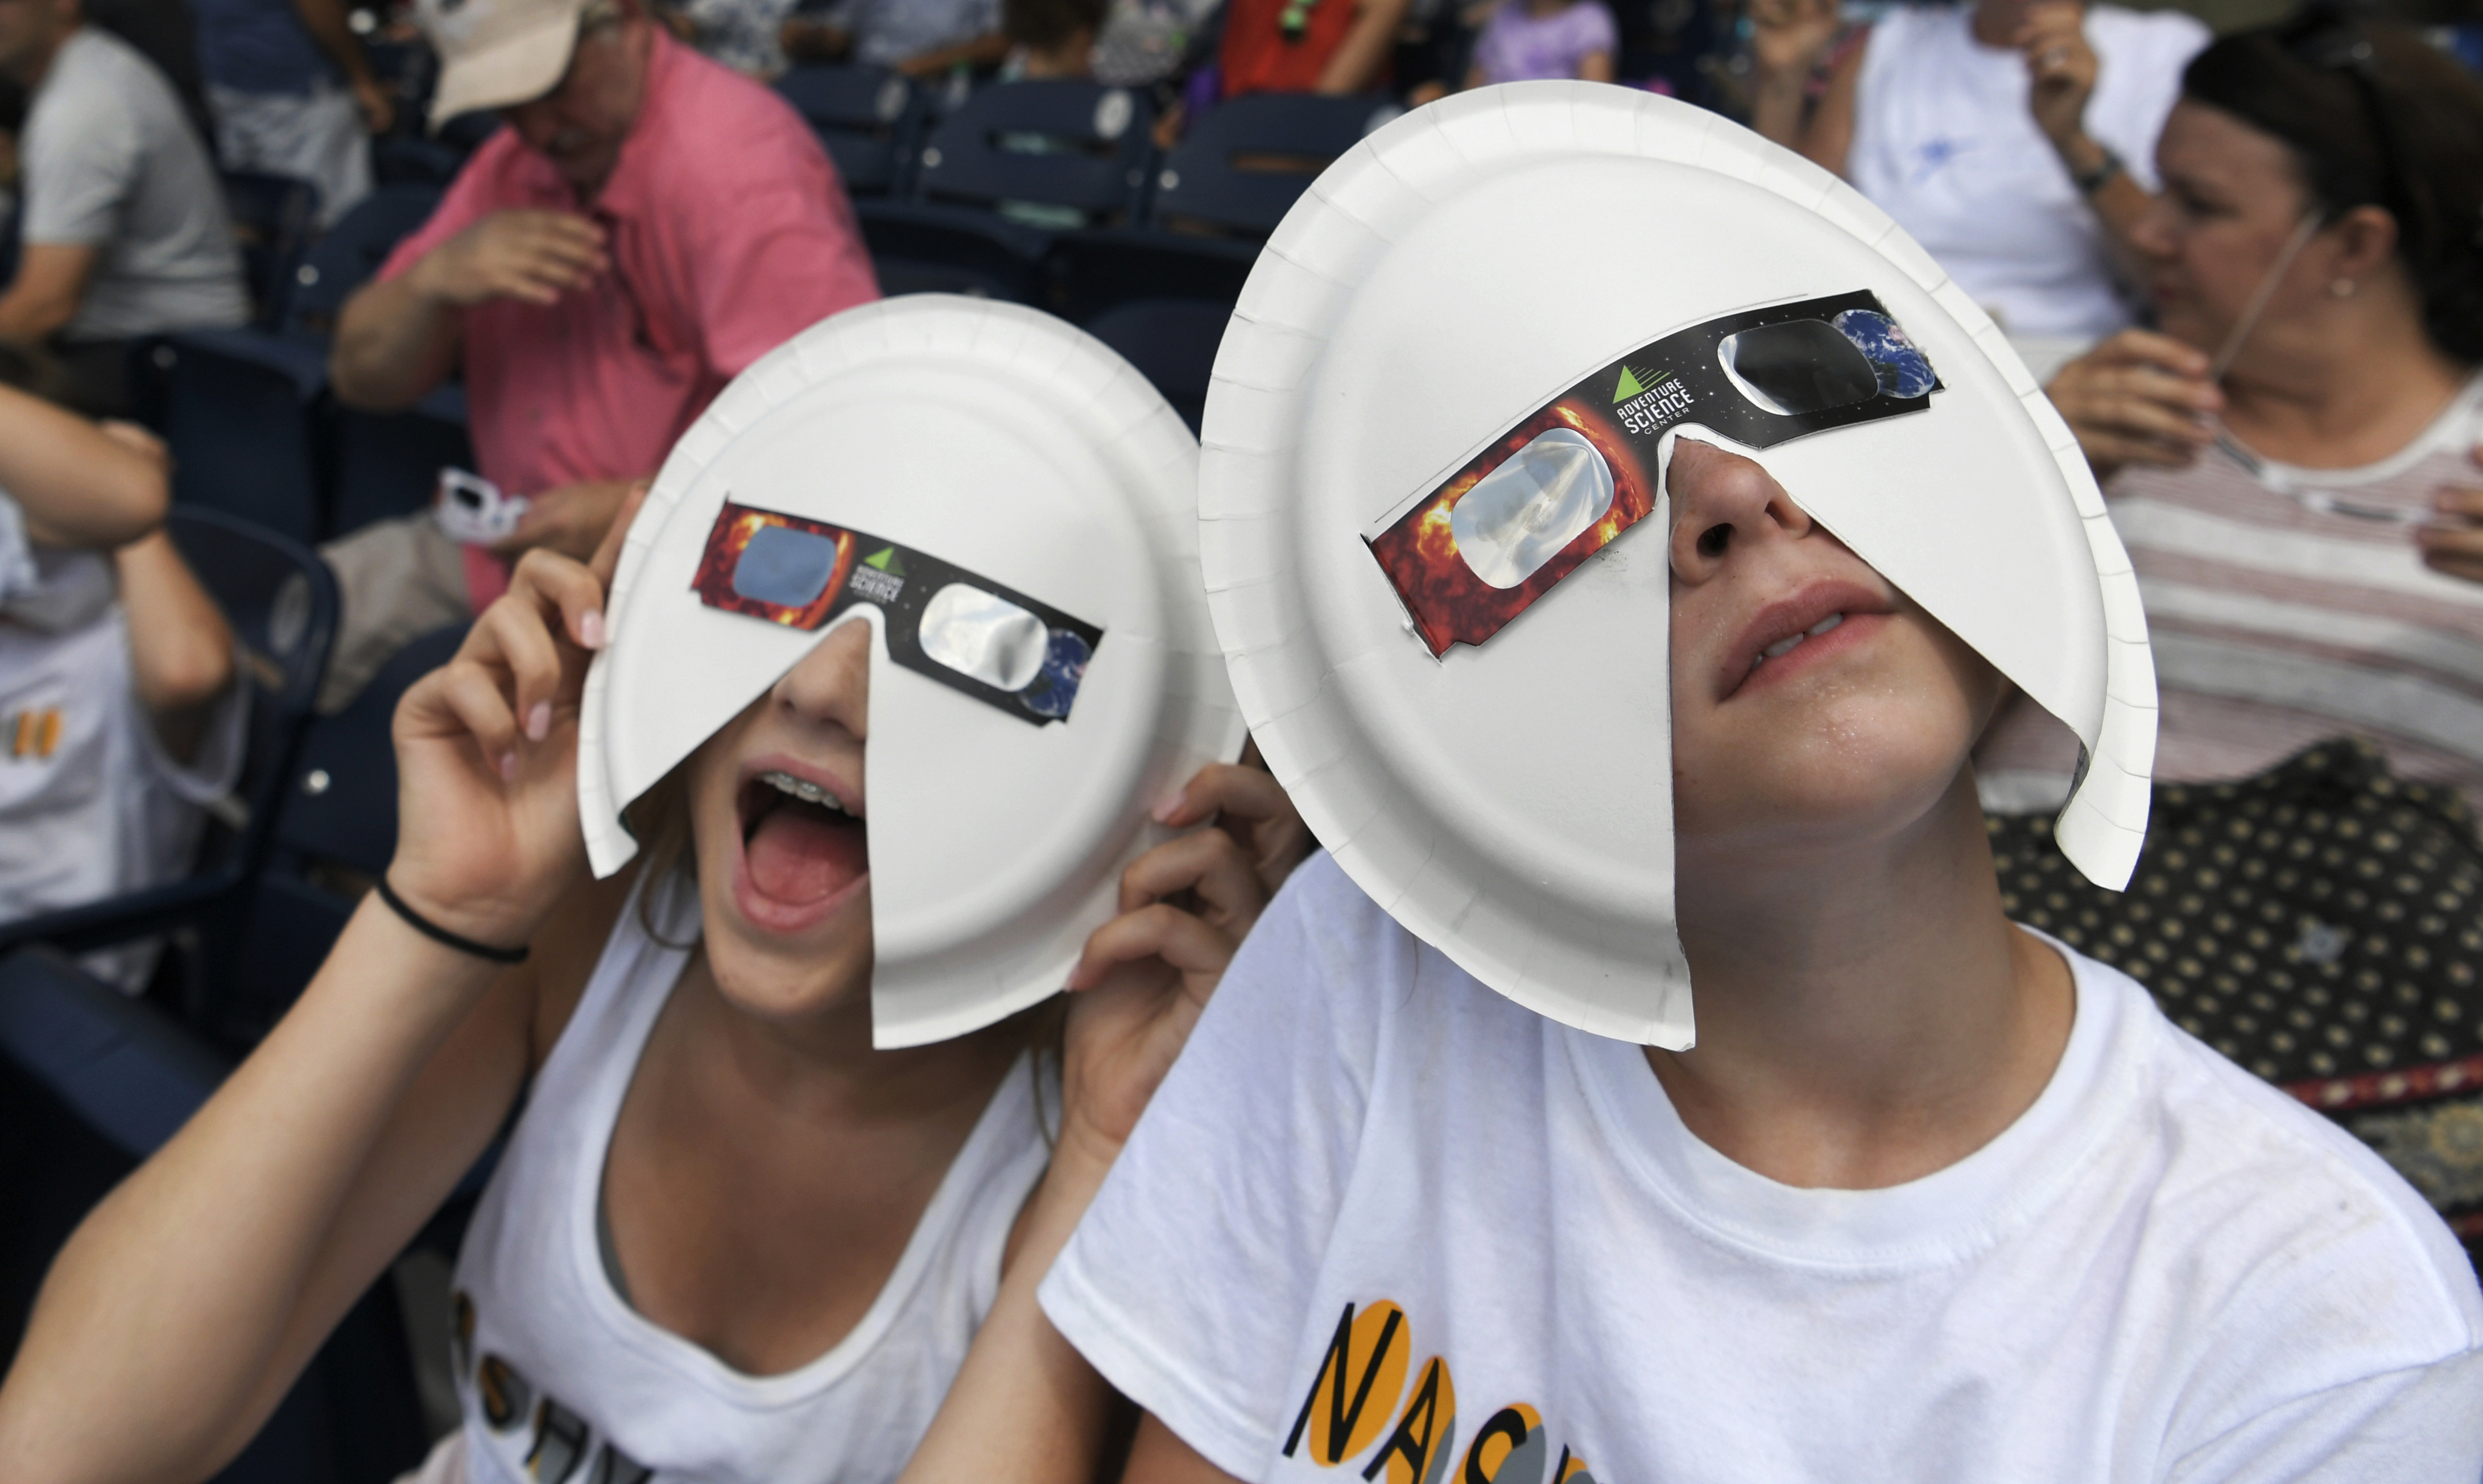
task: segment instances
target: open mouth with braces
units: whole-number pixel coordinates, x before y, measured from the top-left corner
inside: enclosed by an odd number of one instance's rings
[[[742,860],[741,865],[752,915],[765,926],[788,928],[810,921],[868,873],[868,830],[858,799],[849,799],[841,785],[779,767],[757,771],[744,781],[737,797]]]

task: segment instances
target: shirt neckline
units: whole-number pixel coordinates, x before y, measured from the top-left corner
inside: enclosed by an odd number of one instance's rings
[[[1950,1166],[1912,1181],[1873,1190],[1809,1189],[1787,1185],[1733,1162],[1689,1131],[1637,1046],[1557,1026],[1602,1136],[1633,1178],[1670,1212],[1709,1240],[1767,1262],[1864,1276],[1944,1266],[1986,1251],[2046,1209],[2134,1105],[2142,1018],[2132,1014],[2128,987],[2047,935],[2037,934],[2070,965],[2076,999],[2070,1037],[2045,1087],[2026,1111],[1984,1147]]]
[[[2483,372],[2471,376],[2442,411],[2403,446],[2381,459],[2362,465],[2337,468],[2303,466],[2265,457],[2251,449],[2265,468],[2295,488],[2313,489],[2348,488],[2382,482],[2399,476],[2424,460],[2443,452],[2466,452],[2460,444],[2483,409]]]
[[[700,1344],[656,1323],[625,1299],[604,1268],[597,1230],[606,1168],[619,1116],[655,1023],[678,984],[695,937],[681,948],[649,937],[644,947],[654,950],[629,967],[632,981],[651,972],[662,979],[662,990],[614,1012],[627,1017],[611,1049],[627,1063],[624,1074],[602,1080],[585,1113],[590,1139],[581,1153],[562,1212],[573,1267],[580,1277],[587,1304],[609,1334],[680,1375],[695,1378],[712,1394],[740,1405],[771,1409],[803,1404],[861,1368],[893,1328],[931,1265],[939,1235],[954,1225],[956,1209],[972,1200],[982,1180],[1003,1156],[996,1147],[1020,1121],[1031,1121],[1032,1053],[1022,1053],[1003,1075],[920,1216],[894,1268],[851,1330],[821,1354],[788,1370],[761,1376],[737,1369]],[[678,928],[684,895],[694,910],[696,893],[668,892],[666,935]],[[621,922],[646,938],[636,913],[637,892],[647,888],[643,877],[625,905]]]

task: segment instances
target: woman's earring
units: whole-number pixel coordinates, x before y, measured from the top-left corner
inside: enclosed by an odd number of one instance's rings
[[[2328,291],[2332,298],[2342,300],[2350,297],[2355,293],[2357,285],[2354,279],[2340,277],[2333,280],[2328,287]]]

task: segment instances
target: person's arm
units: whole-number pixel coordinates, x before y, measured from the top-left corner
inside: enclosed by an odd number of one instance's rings
[[[365,285],[349,299],[340,315],[329,371],[336,397],[350,406],[383,411],[408,408],[453,371],[463,345],[463,310],[503,298],[545,306],[590,282],[607,268],[602,228],[574,213],[534,210],[492,211],[425,254],[400,275]]]
[[[2222,391],[2208,379],[2209,358],[2197,348],[2153,331],[2130,330],[2120,332],[2058,370],[2044,390],[2076,437],[2098,481],[2105,480],[2129,464],[2176,468],[2187,465],[2213,437],[2207,418],[2223,407]]]
[[[1826,57],[1841,24],[1836,0],[1753,0],[1749,12],[1751,24],[1750,128],[1775,143],[1799,149],[1807,120],[1809,81]]]
[[[2033,7],[2015,40],[2028,66],[2028,108],[2072,181],[2079,182],[2088,206],[2103,229],[2108,251],[2124,278],[2135,280],[2140,257],[2132,243],[2132,232],[2153,199],[2150,194],[2126,169],[2114,170],[2091,190],[2083,185],[2107,170],[2108,151],[2085,131],[2084,113],[2099,75],[2100,61],[2084,34],[2084,7],[2070,0]]]
[[[389,1262],[488,1144],[529,1072],[537,996],[551,983],[528,964],[505,970],[419,933],[374,896],[366,898],[299,1003],[181,1131],[90,1214],[54,1262],[0,1396],[0,1476],[15,1483],[208,1476],[251,1439],[346,1309]],[[416,912],[449,931],[484,943],[557,948],[553,964],[591,962],[593,945],[576,943],[578,920],[610,911],[609,886],[586,886],[575,809],[575,732],[589,648],[601,645],[602,592],[621,543],[611,541],[591,570],[546,553],[531,554],[451,664],[414,685],[395,716],[402,832],[387,878]]]
[[[1014,1484],[1084,1484],[1095,1476],[1113,1390],[1050,1322],[1037,1302],[1037,1287],[1073,1232],[1248,931],[1312,842],[1295,810],[1272,778],[1255,766],[1210,765],[1156,814],[1175,827],[1217,822],[1150,850],[1123,873],[1119,915],[1093,935],[1068,984],[1074,993],[1063,1070],[1063,1116],[1052,1162],[1028,1206],[997,1300],[900,1484],[1007,1478]]]
[[[1603,83],[1614,82],[1616,74],[1613,51],[1606,49],[1589,53],[1581,59],[1576,74],[1579,80]]]
[[[100,252],[93,244],[26,242],[21,249],[17,272],[5,293],[0,293],[0,337],[28,343],[40,342],[66,327],[75,315]]]
[[[332,60],[346,78],[372,135],[387,133],[394,120],[394,100],[373,72],[359,38],[352,32],[344,0],[292,0],[294,11],[316,44]]]
[[[233,639],[222,614],[163,532],[158,531],[115,552],[116,570],[128,631],[134,688],[168,756],[185,764],[193,760],[217,705],[234,680]]]
[[[14,388],[0,387],[0,485],[22,510],[29,538],[39,545],[107,550],[139,540],[159,525],[169,505],[168,470],[161,455],[124,441],[93,422]]]
[[[1359,0],[1350,27],[1322,71],[1313,91],[1325,95],[1350,95],[1365,93],[1375,87],[1390,56],[1409,0]]]

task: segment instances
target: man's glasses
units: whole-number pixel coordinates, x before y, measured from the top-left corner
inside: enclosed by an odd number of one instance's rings
[[[817,630],[859,602],[880,607],[887,653],[893,662],[1036,726],[1066,720],[1103,630],[1009,588],[927,554],[852,530],[726,501],[712,528],[692,585],[705,605],[804,630]]]

